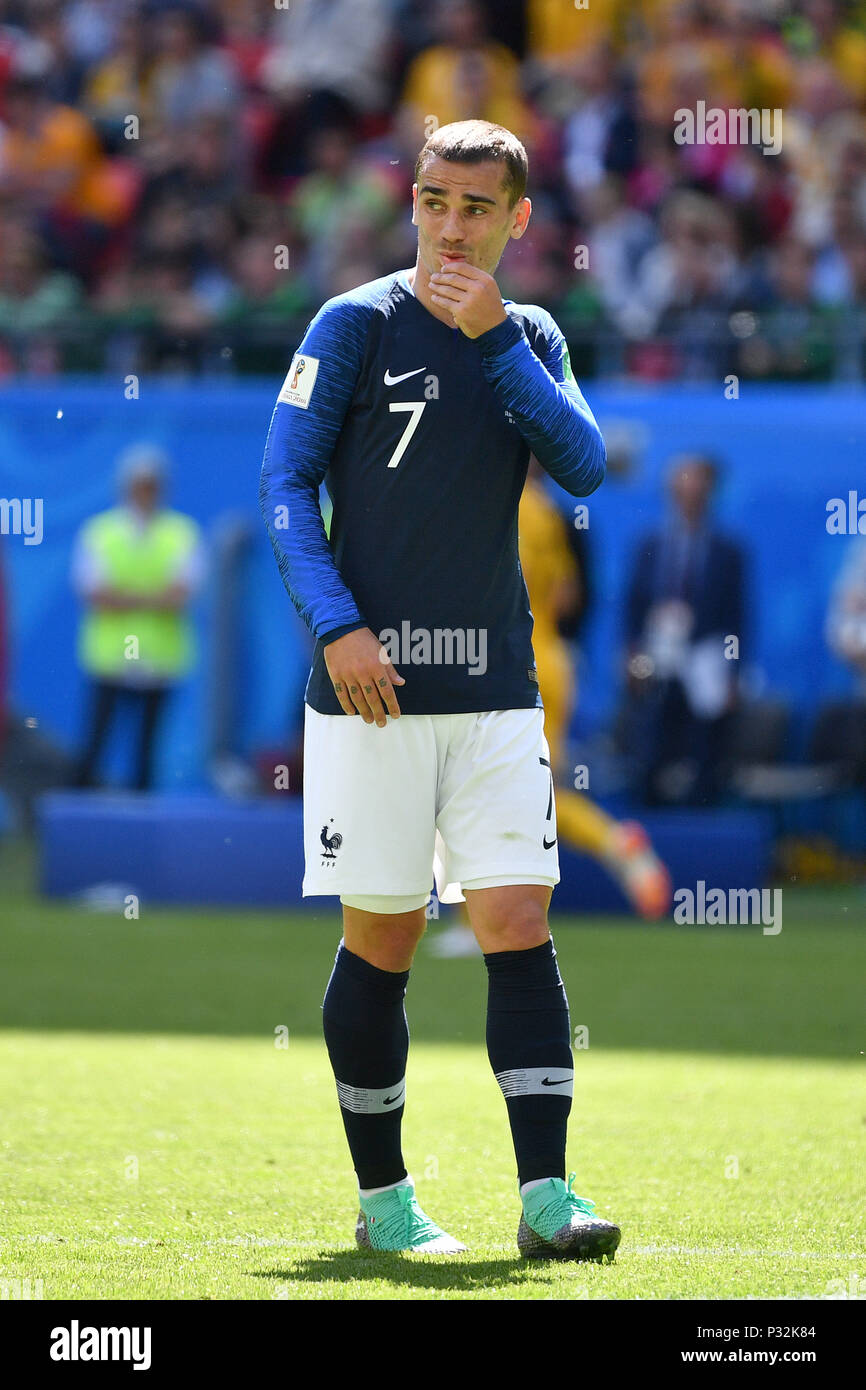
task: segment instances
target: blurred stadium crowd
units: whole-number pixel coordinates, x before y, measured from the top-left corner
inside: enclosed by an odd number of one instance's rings
[[[435,125],[475,115],[503,123],[522,136],[530,152],[534,214],[529,236],[509,248],[500,278],[507,296],[548,306],[563,324],[578,375],[623,374],[639,379],[718,378],[727,371],[762,380],[862,380],[866,332],[866,5],[863,0],[595,0],[579,9],[569,0],[144,0],[0,0],[0,375],[48,376],[59,371],[282,372],[293,341],[323,299],[415,260],[408,197],[415,154]],[[741,144],[676,144],[674,112],[706,106],[783,111],[781,153]]]

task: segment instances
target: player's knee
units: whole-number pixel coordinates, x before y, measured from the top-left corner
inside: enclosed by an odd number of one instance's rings
[[[509,906],[497,920],[488,923],[488,934],[492,934],[497,940],[499,950],[515,950],[528,949],[541,944],[548,939],[549,931],[546,908],[536,900],[526,899]]]
[[[404,921],[397,925],[386,917],[380,919],[380,930],[378,934],[382,940],[393,943],[395,951],[402,953],[409,949],[414,950],[426,930],[426,921],[422,912],[417,920],[410,922]]]
[[[375,913],[354,909],[344,905],[344,941],[349,950],[380,969],[397,972],[409,968],[418,944],[426,928],[424,909],[398,914]]]
[[[367,937],[363,954],[369,961],[380,969],[392,972],[400,972],[410,968],[417,947],[427,925],[423,921],[419,927],[396,927],[385,918],[381,929]]]

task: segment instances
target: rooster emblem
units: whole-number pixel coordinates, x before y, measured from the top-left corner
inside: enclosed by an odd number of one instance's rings
[[[332,859],[336,857],[335,852],[341,847],[343,838],[341,834],[337,832],[330,836],[328,834],[328,826],[326,823],[321,830],[320,839],[324,849],[323,858]]]

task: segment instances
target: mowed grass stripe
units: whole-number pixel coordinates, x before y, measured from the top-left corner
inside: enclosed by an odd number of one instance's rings
[[[324,1049],[316,1040],[295,1039],[282,1051],[269,1040],[62,1033],[43,1038],[17,1031],[0,1041],[3,1125],[0,1277],[43,1278],[46,1297],[284,1298],[395,1297],[819,1297],[830,1282],[866,1266],[861,1197],[862,1098],[854,1066],[843,1063],[593,1051],[579,1054],[569,1161],[579,1172],[578,1186],[624,1226],[623,1250],[612,1268],[523,1266],[512,1253],[518,1210],[505,1110],[480,1046],[419,1043],[412,1052],[406,1125],[407,1154],[423,1201],[438,1220],[472,1244],[470,1252],[451,1265],[371,1258],[353,1249],[354,1194]],[[736,1157],[739,1177],[725,1177]]]

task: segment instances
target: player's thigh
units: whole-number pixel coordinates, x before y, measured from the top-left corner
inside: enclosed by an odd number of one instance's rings
[[[426,716],[389,717],[385,728],[365,724],[359,716],[324,715],[307,707],[305,718],[304,796],[305,894],[420,896],[430,890],[435,815],[436,747]]]
[[[458,884],[477,889],[524,884],[552,887],[559,881],[554,797],[548,745],[543,732],[543,709],[535,708],[488,712],[474,717],[474,725],[466,724],[461,737],[452,740],[440,786],[437,821],[441,847],[437,881],[449,889]]]
[[[368,911],[343,902],[343,939],[347,949],[383,971],[400,972],[410,968],[418,944],[426,928],[426,915],[424,906],[407,911],[399,912]]]

